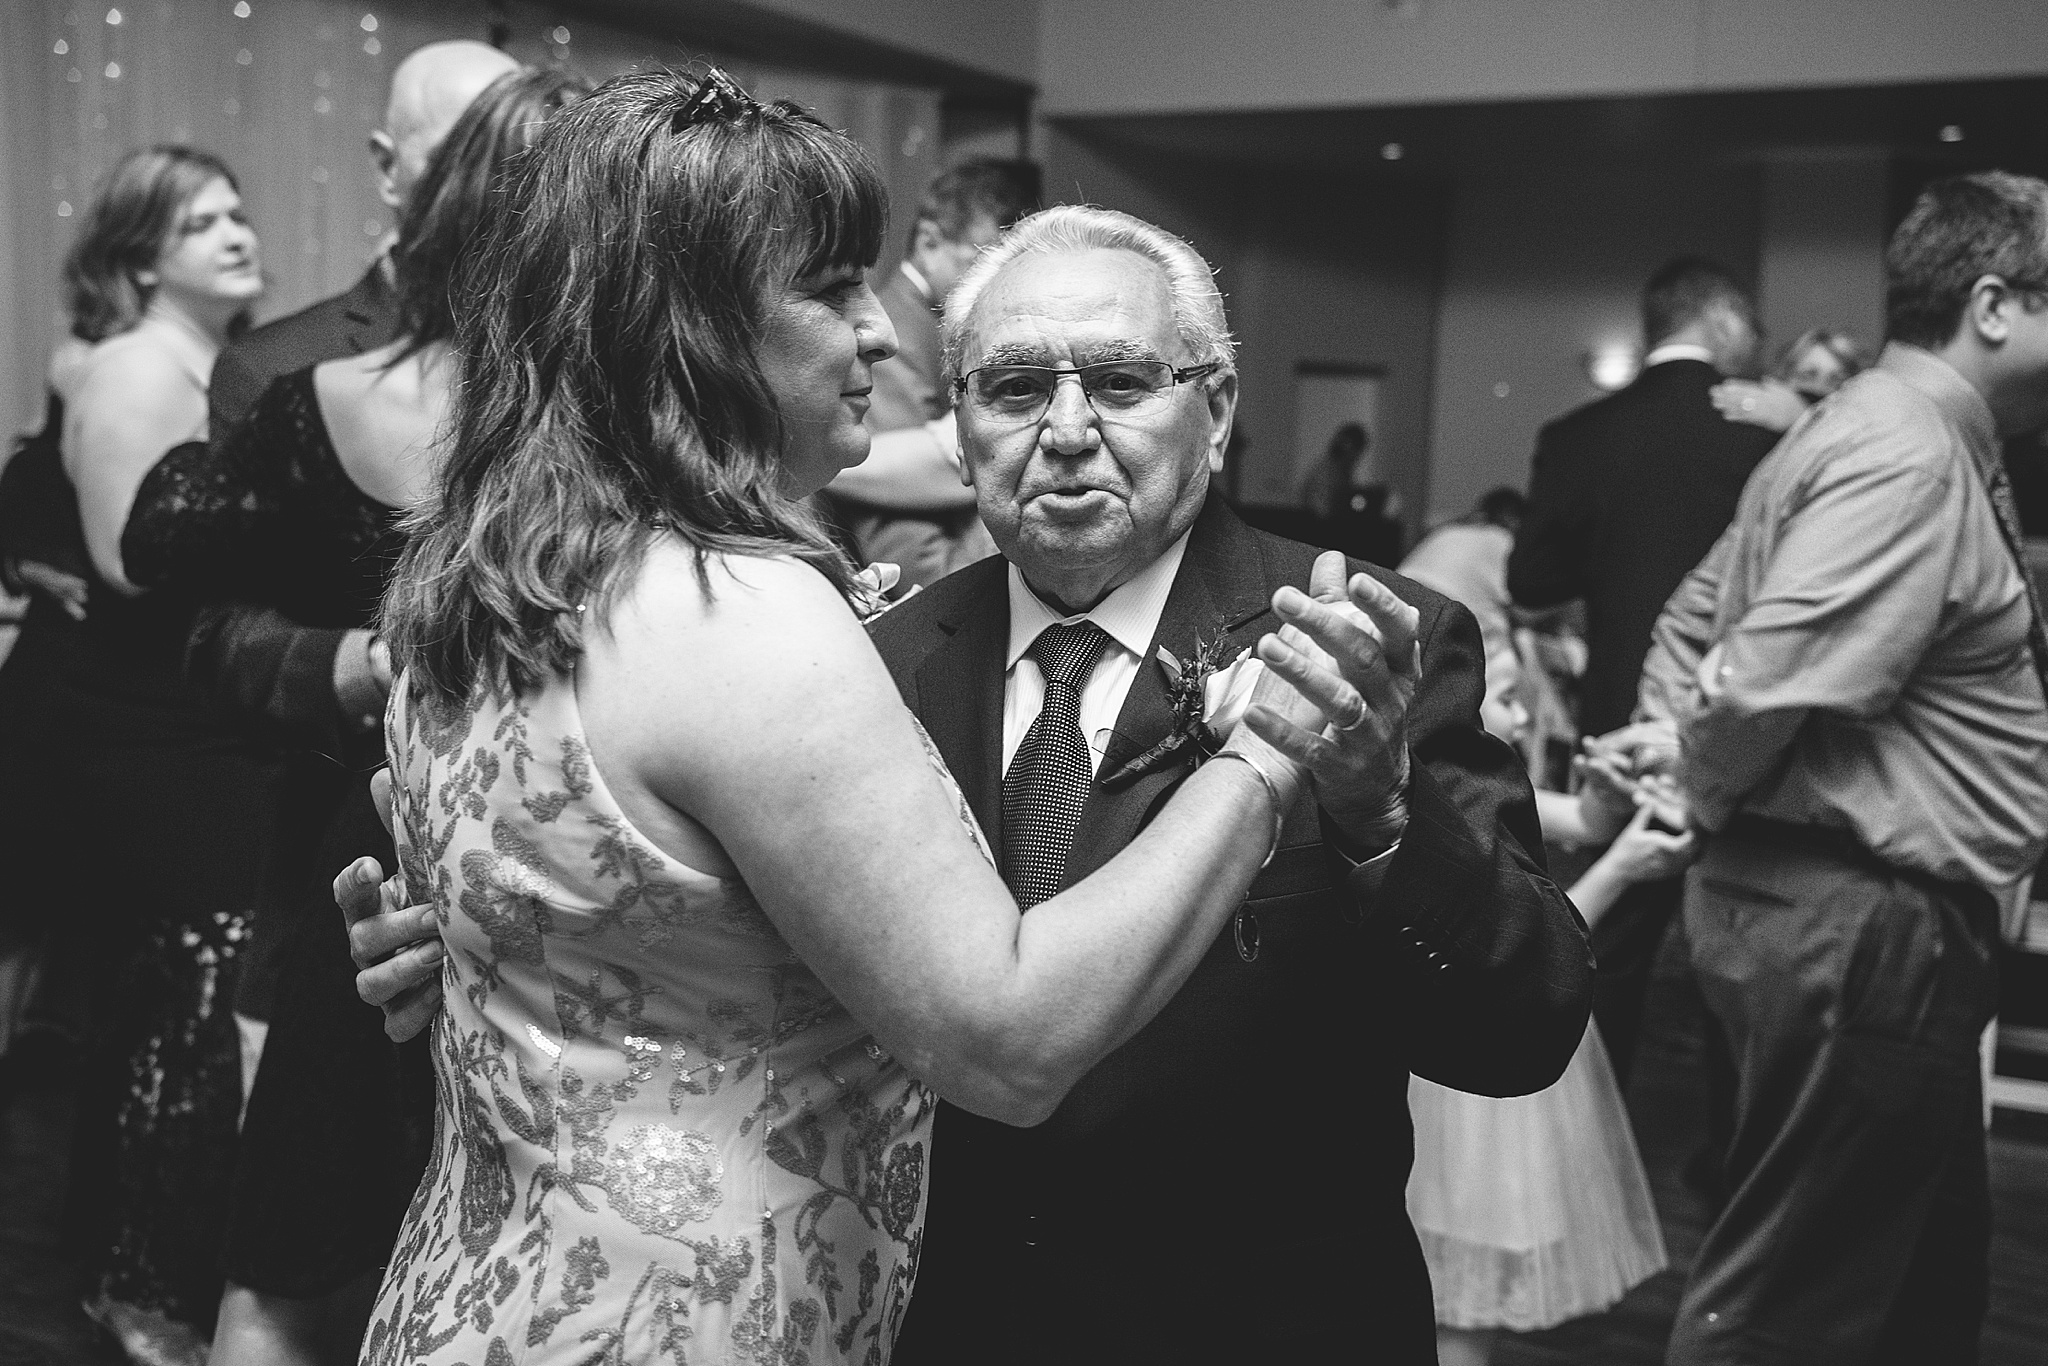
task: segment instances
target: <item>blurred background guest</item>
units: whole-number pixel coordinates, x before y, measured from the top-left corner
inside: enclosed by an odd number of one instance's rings
[[[143,475],[172,447],[205,439],[207,379],[217,354],[264,289],[256,236],[243,214],[235,178],[219,159],[188,147],[164,146],[132,153],[117,163],[90,207],[65,267],[74,334],[93,346],[56,379],[63,405],[62,468],[77,494],[90,584],[86,619],[52,689],[45,717],[68,749],[49,793],[71,826],[55,856],[79,872],[64,909],[46,989],[80,990],[91,1030],[79,1070],[71,1228],[87,1269],[89,1308],[138,1361],[200,1361],[220,1293],[218,1259],[242,1088],[237,1035],[228,1007],[269,833],[276,769],[265,752],[209,714],[180,672],[189,608],[174,595],[145,593],[126,576],[119,533]]]
[[[868,426],[879,438],[868,460],[836,477],[825,494],[860,563],[894,563],[901,569],[900,592],[926,585],[995,551],[974,509],[974,493],[960,478],[951,396],[941,378],[939,317],[947,296],[969,266],[1008,226],[1037,207],[1040,191],[1039,168],[1026,161],[981,159],[955,166],[932,179],[917,206],[903,259],[876,284],[876,293],[898,334],[900,353],[875,367]]]
[[[131,572],[153,584],[270,607],[312,628],[358,630],[371,625],[401,542],[396,517],[430,486],[433,438],[448,405],[449,282],[509,159],[526,148],[550,116],[589,88],[560,70],[528,70],[502,75],[470,104],[411,187],[394,253],[398,337],[373,351],[305,367],[274,380],[245,420],[223,441],[177,448],[146,479],[122,544]],[[397,1056],[376,1012],[356,996],[347,939],[323,877],[295,889],[306,910],[284,949],[277,1014],[254,1087],[238,1160],[215,1364],[313,1362],[352,1354],[368,1315],[368,1297],[424,1165],[426,1129],[408,1122]],[[339,808],[330,808],[316,866],[331,871],[365,850],[386,861],[394,855],[370,798],[367,776],[382,760],[381,735],[372,729],[336,757],[347,780]],[[389,688],[388,657],[372,642],[382,692]]]
[[[1666,1251],[1628,1115],[1597,1031],[1589,1021],[1577,1051],[1557,1083],[1533,1095],[1505,1098],[1470,1095],[1412,1076],[1408,1095],[1416,1142],[1406,1201],[1431,1274],[1442,1366],[1486,1366],[1498,1331],[1529,1332],[1606,1309],[1666,1265]],[[1695,852],[1695,836],[1652,829],[1652,801],[1592,782],[1576,798],[1538,790],[1538,808],[1547,843],[1608,845],[1568,893],[1589,925],[1596,925],[1628,886],[1679,874]],[[1512,646],[1503,640],[1490,650],[1481,719],[1490,733],[1514,745],[1528,720],[1517,699],[1519,666]]]
[[[1715,383],[1750,370],[1758,338],[1754,305],[1728,272],[1700,258],[1682,257],[1667,263],[1646,282],[1640,302],[1647,353],[1641,374],[1627,387],[1546,425],[1537,440],[1528,508],[1508,564],[1508,587],[1518,607],[1542,610],[1582,599],[1586,606],[1588,659],[1581,685],[1579,730],[1604,735],[1629,721],[1653,624],[1666,599],[1728,525],[1744,482],[1775,441],[1775,432],[1724,420],[1709,396]],[[1650,964],[1677,906],[1677,883],[1665,881],[1624,896],[1593,937],[1602,978],[1594,1012],[1617,1074],[1626,1082],[1633,1058]]]
[[[1854,338],[1843,332],[1818,327],[1803,334],[1785,348],[1771,374],[1761,380],[1729,379],[1715,386],[1710,394],[1722,417],[1780,432],[1787,430],[1810,406],[1833,392],[1870,363],[1867,354]]]
[[[244,1041],[246,1078],[252,1082],[278,993],[281,954],[330,877],[315,857],[318,840],[348,788],[349,766],[336,757],[373,751],[388,678],[381,682],[370,630],[344,610],[339,621],[327,604],[292,617],[273,604],[286,585],[265,583],[258,575],[227,581],[216,575],[203,584],[185,650],[186,677],[209,704],[278,754],[283,773],[273,839],[257,890],[257,921],[245,946],[233,1006]],[[278,377],[330,359],[388,345],[400,322],[392,256],[402,237],[391,235],[362,279],[351,290],[244,334],[223,351],[210,400],[212,441],[233,439],[252,402]],[[518,66],[509,56],[479,41],[431,43],[406,57],[394,71],[384,126],[369,137],[381,199],[402,212],[440,142],[482,89]],[[188,488],[174,489],[179,505],[151,507],[142,549],[149,555],[173,538],[188,549],[215,530],[210,521],[179,538],[175,519],[195,509],[181,505]]]
[[[1266,519],[1277,533],[1295,536],[1389,568],[1400,561],[1405,543],[1398,496],[1387,484],[1367,481],[1372,437],[1364,423],[1353,421],[1341,424],[1333,434],[1323,457],[1303,474],[1298,490],[1301,507],[1310,520],[1304,526],[1291,519]]]
[[[1539,618],[1544,630],[1518,625],[1507,585],[1507,565],[1528,500],[1519,490],[1503,485],[1484,494],[1472,512],[1431,532],[1399,565],[1400,572],[1459,601],[1475,613],[1489,657],[1506,649],[1518,656],[1514,699],[1526,713],[1511,742],[1522,749],[1538,789],[1562,786],[1578,738],[1571,694],[1584,667],[1583,633],[1575,613],[1550,611]]]
[[[1528,501],[1519,490],[1504,486],[1487,491],[1468,515],[1432,530],[1399,565],[1400,572],[1459,601],[1475,613],[1489,657],[1510,645],[1512,601],[1507,589],[1507,563]]]

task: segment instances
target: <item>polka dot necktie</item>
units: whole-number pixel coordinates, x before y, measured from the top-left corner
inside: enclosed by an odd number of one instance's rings
[[[1003,780],[1003,876],[1024,910],[1059,892],[1079,822],[1094,780],[1090,754],[1077,717],[1081,690],[1109,641],[1108,635],[1092,621],[1048,626],[1028,649],[1045,678],[1043,707],[1024,737]]]

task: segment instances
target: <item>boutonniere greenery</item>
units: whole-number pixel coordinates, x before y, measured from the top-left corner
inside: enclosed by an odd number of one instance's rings
[[[1243,712],[1260,665],[1247,647],[1232,654],[1227,633],[1220,628],[1211,640],[1198,636],[1185,660],[1163,644],[1156,648],[1152,662],[1164,678],[1172,719],[1168,734],[1121,766],[1116,773],[1102,779],[1105,787],[1115,788],[1172,763],[1192,761],[1198,764],[1219,750]]]

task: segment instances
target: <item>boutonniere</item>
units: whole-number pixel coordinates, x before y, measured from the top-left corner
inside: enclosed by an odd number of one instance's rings
[[[921,585],[914,585],[909,591],[893,601],[887,596],[900,580],[900,566],[890,563],[878,562],[861,569],[854,577],[852,606],[863,625],[870,624],[887,611],[907,600],[921,590]]]
[[[1193,760],[1198,763],[1219,750],[1244,713],[1263,663],[1252,656],[1249,647],[1230,654],[1227,634],[1221,631],[1207,642],[1198,635],[1189,657],[1185,661],[1164,645],[1157,647],[1152,661],[1164,679],[1173,721],[1167,735],[1100,781],[1112,790],[1171,763]]]

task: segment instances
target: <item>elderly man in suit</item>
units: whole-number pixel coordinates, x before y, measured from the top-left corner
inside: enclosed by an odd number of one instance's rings
[[[1246,528],[1212,492],[1238,397],[1232,343],[1209,267],[1187,243],[1125,214],[1068,206],[1025,219],[967,274],[946,323],[947,373],[955,378],[967,474],[1001,554],[968,567],[880,618],[875,645],[960,784],[1024,906],[1114,857],[1209,750],[1252,666],[1274,668],[1344,725],[1282,737],[1314,782],[1277,826],[1275,852],[1235,921],[1168,1007],[1081,1081],[1044,1126],[1019,1130],[941,1106],[919,1283],[895,1358],[899,1363],[1334,1360],[1434,1363],[1432,1288],[1403,1202],[1413,1145],[1406,1100],[1410,1071],[1468,1090],[1505,1095],[1538,1090],[1558,1077],[1583,1034],[1592,970],[1581,922],[1543,869],[1529,783],[1515,755],[1479,727],[1483,665],[1477,624],[1463,607],[1381,568],[1353,563]],[[381,955],[432,925],[341,880],[366,995],[391,1010],[395,1030],[419,1027],[438,987],[432,947]],[[1310,667],[1277,636],[1239,665],[1244,650],[1279,627],[1278,611],[1313,620],[1342,672]],[[1072,765],[1041,762],[1064,735]]]
[[[939,315],[946,298],[975,259],[1002,231],[1037,205],[1039,169],[1030,162],[984,159],[962,163],[935,176],[920,199],[903,258],[875,287],[896,332],[900,352],[875,367],[868,424],[878,438],[867,462],[835,477],[826,492],[861,561],[897,563],[905,587],[927,585],[994,551],[959,476],[950,397],[941,379]]]
[[[1747,477],[1778,438],[1768,430],[1723,418],[1708,395],[1724,377],[1747,372],[1759,341],[1754,306],[1739,284],[1714,263],[1690,257],[1670,261],[1647,281],[1641,302],[1647,356],[1635,382],[1546,426],[1538,438],[1528,507],[1508,564],[1508,588],[1517,607],[1540,610],[1583,598],[1588,617],[1588,660],[1580,695],[1580,730],[1599,736],[1628,724],[1654,621],[1667,598],[1728,525]],[[1626,1082],[1634,1057],[1653,960],[1678,905],[1676,880],[1633,888],[1602,920],[1593,937],[1602,977],[1594,1012],[1617,1075]]]

